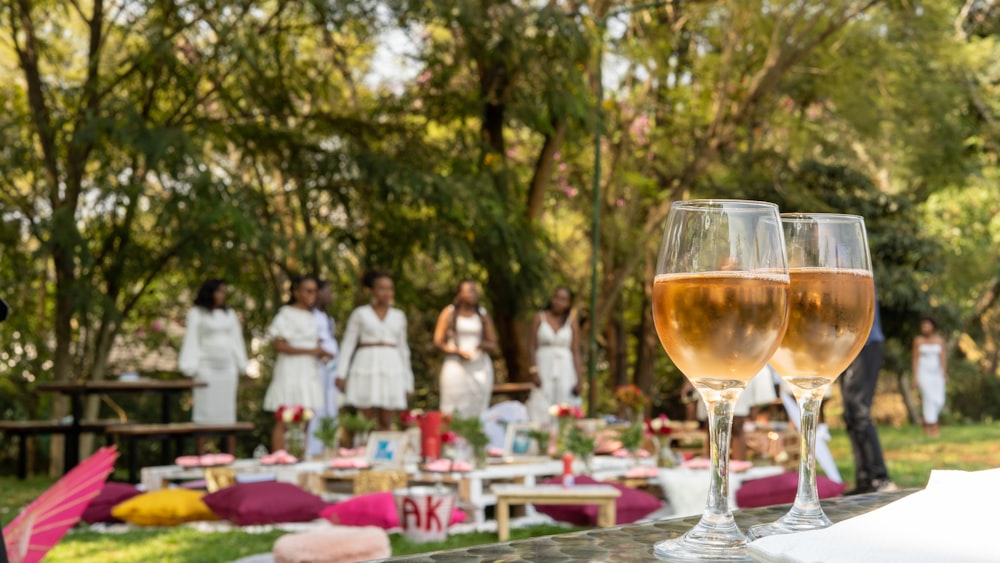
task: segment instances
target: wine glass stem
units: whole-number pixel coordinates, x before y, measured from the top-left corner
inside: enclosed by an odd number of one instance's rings
[[[793,507],[805,512],[812,512],[820,510],[816,476],[816,445],[817,425],[820,412],[820,408],[825,388],[800,392],[795,393],[801,415],[800,430],[801,435],[800,446],[800,461],[798,487]]]
[[[720,518],[732,518],[729,503],[729,475],[731,435],[734,410],[734,402],[721,399],[717,401],[707,401],[707,408],[709,415],[710,453],[712,472],[705,516],[710,516]]]

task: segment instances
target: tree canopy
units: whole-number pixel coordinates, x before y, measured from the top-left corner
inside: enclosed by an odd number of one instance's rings
[[[888,333],[897,343],[886,367],[902,374],[918,313],[937,312],[976,381],[997,379],[1000,306],[998,156],[1000,8],[992,0],[664,1],[405,0],[342,2],[315,0],[1,0],[0,10],[0,287],[17,312],[0,330],[0,411],[6,417],[65,413],[28,392],[32,380],[102,378],[129,367],[113,359],[116,347],[177,346],[158,328],[182,318],[201,279],[227,278],[249,336],[261,336],[294,273],[314,272],[334,282],[338,320],[363,298],[357,279],[365,268],[383,267],[396,275],[399,304],[410,316],[418,377],[426,390],[434,389],[437,360],[429,343],[433,320],[462,277],[479,280],[497,325],[503,352],[500,372],[513,381],[527,378],[526,345],[530,316],[557,283],[588,295],[592,252],[599,261],[597,309],[576,300],[584,324],[597,323],[600,386],[634,382],[655,393],[655,408],[675,413],[677,377],[651,332],[650,306],[652,261],[669,204],[686,197],[758,198],[778,202],[783,210],[857,212],[867,219]],[[595,135],[602,147],[599,248],[590,248]],[[381,61],[407,37],[399,63],[407,75],[391,77]],[[269,350],[254,345],[262,367],[248,394],[263,393]],[[962,407],[962,416],[981,417],[983,408]],[[597,393],[601,408],[613,408],[607,393]]]

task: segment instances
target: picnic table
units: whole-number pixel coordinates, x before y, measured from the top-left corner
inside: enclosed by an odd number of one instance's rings
[[[69,471],[79,463],[79,437],[85,431],[83,419],[83,397],[87,395],[110,393],[157,393],[161,395],[160,423],[165,424],[171,423],[170,406],[172,398],[177,394],[201,387],[206,387],[207,383],[188,378],[165,380],[140,377],[132,380],[112,380],[38,383],[34,388],[39,392],[60,393],[70,398],[72,419],[65,431],[66,438],[64,449],[65,471]]]

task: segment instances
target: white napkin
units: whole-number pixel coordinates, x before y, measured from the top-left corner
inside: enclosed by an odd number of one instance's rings
[[[927,488],[869,513],[849,519],[822,530],[767,537],[750,543],[749,551],[754,561],[769,563],[875,563],[947,563],[1000,561],[996,515],[997,508],[1000,504],[1000,468],[977,472],[933,470]]]

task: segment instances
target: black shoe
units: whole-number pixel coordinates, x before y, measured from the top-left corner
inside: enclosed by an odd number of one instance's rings
[[[870,483],[860,483],[853,489],[851,489],[844,492],[844,496],[851,496],[870,493],[875,492],[876,488]]]

